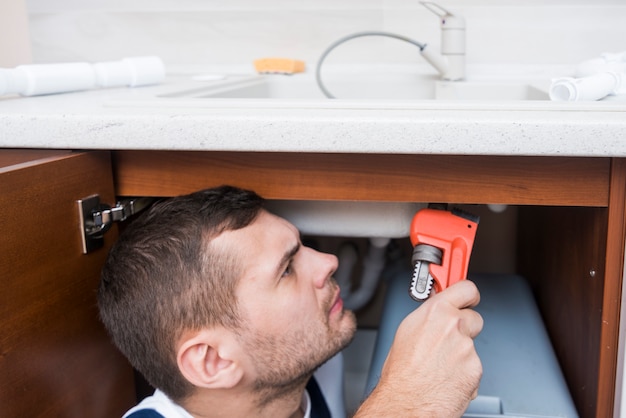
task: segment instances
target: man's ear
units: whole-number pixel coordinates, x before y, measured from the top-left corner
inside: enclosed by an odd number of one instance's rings
[[[204,330],[184,336],[177,353],[177,361],[179,369],[183,375],[189,382],[198,387],[213,389],[231,388],[237,385],[243,377],[244,373],[241,362],[234,355],[239,351],[230,346],[236,342],[224,334],[227,331],[213,330]]]

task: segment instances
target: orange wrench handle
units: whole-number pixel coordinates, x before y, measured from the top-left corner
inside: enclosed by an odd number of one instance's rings
[[[410,229],[410,238],[413,246],[420,244],[430,245],[438,248],[443,252],[441,265],[430,264],[430,273],[434,280],[434,290],[440,292],[455,283],[466,278],[472,249],[478,225],[478,219],[472,220],[466,215],[460,212],[452,212],[443,210],[427,208],[417,212],[412,221]]]

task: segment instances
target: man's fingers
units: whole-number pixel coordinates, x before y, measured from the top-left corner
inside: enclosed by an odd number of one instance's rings
[[[484,322],[482,316],[477,312],[471,309],[463,309],[461,313],[461,318],[459,324],[460,329],[463,334],[468,336],[474,339],[482,330]]]
[[[445,297],[452,305],[460,309],[477,306],[480,301],[480,294],[475,284],[469,280],[462,280],[454,284],[435,296]]]
[[[473,400],[477,398],[479,389],[477,387],[472,394],[470,399]]]

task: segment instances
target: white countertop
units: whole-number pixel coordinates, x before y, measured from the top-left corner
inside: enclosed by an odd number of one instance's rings
[[[174,77],[155,87],[105,89],[37,97],[0,97],[0,146],[6,148],[187,150],[219,151],[377,153],[494,155],[605,156],[626,156],[626,101],[606,101],[582,103],[561,103],[546,101],[463,101],[418,100],[414,101],[394,101],[247,99],[197,99],[156,97],[178,88],[180,80]]]

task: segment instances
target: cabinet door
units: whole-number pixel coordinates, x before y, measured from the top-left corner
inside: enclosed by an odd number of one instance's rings
[[[134,386],[132,369],[112,345],[98,319],[96,303],[96,291],[100,270],[110,246],[116,237],[116,228],[106,234],[104,247],[88,255],[82,255],[77,200],[98,193],[102,201],[113,203],[114,196],[109,152],[78,153],[62,151],[0,150],[0,377],[0,417],[108,417],[119,416],[134,403]]]

